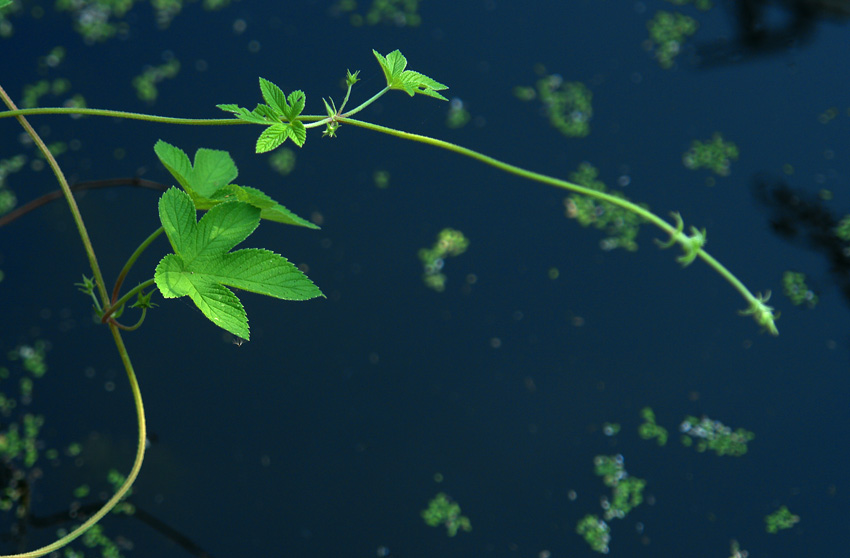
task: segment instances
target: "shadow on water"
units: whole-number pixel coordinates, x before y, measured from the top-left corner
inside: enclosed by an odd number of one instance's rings
[[[726,0],[724,4],[737,30],[734,39],[723,38],[697,46],[698,65],[703,68],[722,66],[780,54],[791,48],[799,48],[812,42],[820,25],[826,22],[844,23],[850,18],[850,0]]]
[[[829,264],[829,268],[832,279],[850,305],[850,241],[844,240],[835,232],[843,219],[826,206],[825,201],[816,195],[793,188],[781,178],[764,174],[760,174],[753,178],[753,196],[769,210],[771,228],[779,236],[790,242],[823,254]]]

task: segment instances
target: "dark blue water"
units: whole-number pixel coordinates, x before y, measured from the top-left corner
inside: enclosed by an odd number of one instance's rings
[[[240,292],[253,328],[251,341],[238,348],[188,303],[161,299],[140,331],[124,336],[140,380],[153,441],[132,500],[215,556],[398,556],[592,556],[574,525],[610,492],[593,473],[593,456],[622,453],[628,473],[646,480],[645,503],[612,525],[612,556],[727,556],[733,538],[753,556],[836,556],[846,554],[850,500],[847,495],[848,359],[846,268],[810,243],[804,216],[791,211],[798,234],[789,240],[774,231],[775,212],[756,195],[759,184],[784,184],[797,197],[841,217],[850,212],[847,26],[821,19],[789,49],[736,50],[735,12],[720,4],[707,13],[662,2],[422,2],[420,27],[352,26],[325,2],[281,3],[244,0],[214,14],[189,3],[166,30],[158,29],[149,5],[131,10],[127,36],[91,46],[70,30],[68,15],[13,18],[15,35],[1,42],[0,84],[18,101],[26,83],[66,76],[92,107],[201,118],[221,118],[216,103],[260,103],[257,76],[307,93],[307,114],[323,113],[322,96],[341,100],[344,70],[362,70],[351,102],[363,102],[382,87],[384,78],[370,51],[402,50],[412,67],[450,86],[448,96],[462,99],[474,120],[459,131],[445,127],[447,103],[393,92],[359,115],[365,120],[452,141],[533,170],[564,178],[588,160],[610,187],[628,175],[625,193],[663,215],[679,210],[688,224],[708,228],[708,249],[754,291],[773,290],[781,335],[775,339],[735,312],[746,304],[730,286],[700,262],[681,270],[673,252],[654,247],[655,230],[643,228],[638,253],[599,250],[600,233],[565,218],[562,191],[512,177],[453,154],[345,126],[332,141],[311,133],[290,176],[279,176],[254,149],[256,127],[182,127],[98,118],[33,117],[32,122],[48,141],[79,141],[59,162],[74,181],[133,176],[172,183],[152,151],[159,138],[192,153],[200,147],[228,150],[240,168],[237,183],[261,188],[303,217],[323,216],[321,232],[265,223],[244,245],[267,247],[302,265],[328,298],[294,304]],[[125,377],[107,329],[90,322],[90,302],[72,286],[89,269],[68,210],[58,201],[0,230],[0,343],[4,352],[41,338],[50,341],[49,374],[37,382],[32,411],[45,415],[44,445],[58,448],[75,439],[85,446],[80,463],[66,458],[33,483],[33,514],[45,515],[68,508],[71,489],[85,482],[103,491],[106,468],[129,469],[135,446],[134,412]],[[110,283],[132,250],[158,226],[156,193],[127,187],[86,193],[79,202],[104,271]],[[588,138],[566,138],[549,125],[537,102],[520,102],[511,90],[536,82],[535,64],[592,89],[594,114]],[[681,446],[677,427],[686,415],[703,415],[756,433],[744,457],[720,457]],[[670,70],[663,70],[645,47],[647,22],[660,9],[696,17],[701,27]],[[461,230],[471,241],[468,252],[446,262],[447,285],[443,294],[425,288],[417,255],[445,226]],[[685,169],[680,158],[694,139],[708,140],[715,131],[737,144],[741,154],[727,177]],[[187,556],[158,532],[131,520],[111,516],[103,523],[108,534],[133,539],[135,555]],[[440,490],[450,494],[474,528],[453,538],[424,524],[419,513]],[[153,106],[136,99],[131,78],[172,55],[183,65],[177,79],[163,81]],[[815,309],[796,308],[780,291],[785,270],[803,271],[821,298]],[[22,203],[57,187],[49,172],[27,170],[7,178]],[[664,448],[638,438],[639,410],[649,405],[672,436]],[[791,530],[766,534],[763,518],[782,504],[802,518]],[[169,245],[160,238],[134,268],[130,283],[147,279]],[[19,125],[3,119],[0,158],[32,151],[18,143]],[[64,63],[43,73],[37,59],[59,44],[68,48]],[[29,529],[27,549],[52,541],[53,529]],[[390,172],[390,187],[378,190],[371,178],[376,169]],[[605,421],[623,424],[614,438],[601,433]],[[833,106],[838,115],[826,124],[817,118]]]

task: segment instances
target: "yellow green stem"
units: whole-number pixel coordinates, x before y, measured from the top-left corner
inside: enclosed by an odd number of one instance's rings
[[[118,329],[114,324],[108,324],[129,379],[137,413],[138,427],[138,446],[135,460],[130,472],[125,481],[112,498],[97,512],[75,530],[51,544],[29,552],[19,554],[0,556],[0,558],[37,558],[60,549],[83,534],[112,509],[126,494],[135,480],[142,465],[145,447],[146,429],[142,400],[137,380],[129,357]],[[41,153],[45,156],[59,183],[71,211],[80,236],[84,245],[100,296],[105,308],[109,303],[109,299],[95,253],[80,212],[66,179],[57,162],[44,143],[2,87],[0,87],[0,97],[11,110],[0,114],[14,115],[33,140]]]
[[[747,301],[749,307],[741,313],[753,316],[757,323],[774,335],[778,335],[772,308],[764,304],[770,296],[755,295],[723,265],[702,248],[693,244],[693,237],[684,233],[680,222],[675,226],[640,206],[623,198],[615,196],[570,182],[515,166],[467,148],[438,139],[402,131],[346,117],[339,117],[337,121],[404,139],[434,146],[468,157],[508,173],[530,180],[571,191],[616,205],[636,214],[668,234],[673,242],[680,244],[687,254],[693,252],[732,285]]]

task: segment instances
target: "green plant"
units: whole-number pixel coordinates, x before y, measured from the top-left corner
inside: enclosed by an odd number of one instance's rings
[[[217,105],[220,109],[233,114],[233,119],[184,119],[108,110],[73,107],[18,109],[1,87],[0,95],[10,110],[0,113],[0,118],[16,117],[47,160],[58,181],[71,210],[88,257],[92,274],[79,285],[93,299],[96,314],[109,328],[126,371],[134,397],[139,428],[138,448],[132,469],[115,495],[80,527],[49,546],[17,556],[36,557],[55,551],[91,528],[124,497],[139,472],[144,455],[145,421],[143,405],[133,367],[121,336],[121,330],[139,327],[151,305],[149,288],[154,285],[165,298],[189,296],[207,318],[241,339],[249,339],[247,316],[235,295],[226,287],[231,286],[287,300],[303,300],[321,296],[321,291],[297,268],[275,253],[259,249],[231,250],[255,230],[262,219],[298,226],[316,228],[257,189],[233,184],[237,169],[227,153],[210,149],[199,149],[192,164],[185,152],[160,140],[153,150],[183,190],[170,188],[159,201],[159,215],[162,226],[145,239],[123,267],[110,294],[107,288],[82,217],[60,166],[26,118],[35,115],[66,114],[115,117],[161,123],[193,125],[235,125],[252,124],[264,127],[255,144],[256,153],[270,152],[290,140],[300,147],[305,144],[308,129],[323,128],[323,136],[336,138],[342,125],[350,125],[448,150],[517,176],[570,191],[575,195],[627,213],[635,221],[652,223],[670,237],[661,247],[680,246],[684,253],[677,260],[687,266],[699,257],[729,282],[746,300],[748,307],[741,313],[752,316],[760,326],[777,335],[773,310],[765,304],[769,295],[753,295],[736,277],[703,249],[707,233],[692,226],[686,234],[681,216],[675,212],[671,223],[620,195],[529,171],[454,144],[352,118],[358,113],[391,90],[401,90],[412,96],[418,94],[446,100],[439,92],[448,88],[436,80],[407,68],[407,59],[397,50],[385,56],[373,51],[385,77],[387,86],[353,109],[345,110],[359,72],[346,72],[347,93],[338,108],[333,100],[323,100],[326,115],[303,115],[307,96],[299,89],[286,94],[276,84],[261,78],[259,82],[264,102],[251,110],[235,104]],[[120,297],[121,287],[140,254],[164,231],[174,251],[162,258],[154,274]],[[133,306],[142,310],[141,319],[130,327],[118,321],[127,304],[135,298]],[[198,222],[197,211],[208,211]]]
[[[453,501],[444,493],[440,492],[434,498],[429,501],[428,508],[422,511],[421,514],[426,524],[433,527],[444,525],[446,529],[448,536],[455,537],[459,529],[468,532],[472,530],[471,522],[468,517],[461,515],[461,510],[460,505]]]
[[[783,505],[773,513],[765,517],[766,530],[768,533],[775,534],[781,530],[789,529],[794,525],[800,521],[800,517],[791,513],[787,506]]]

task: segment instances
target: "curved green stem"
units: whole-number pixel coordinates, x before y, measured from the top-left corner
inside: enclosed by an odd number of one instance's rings
[[[385,94],[389,91],[391,87],[387,86],[369,99],[356,107],[345,113],[339,115],[339,118],[347,118],[356,114],[364,109],[373,103],[379,98]]]
[[[153,233],[136,249],[120,272],[114,287],[111,300],[114,306],[124,280],[135,262],[149,245],[165,231],[162,226]]]
[[[94,514],[78,527],[63,537],[48,545],[35,550],[19,554],[5,555],[0,558],[37,558],[56,551],[62,548],[80,536],[97,523],[124,498],[137,477],[142,465],[145,450],[146,432],[146,424],[143,404],[139,387],[133,368],[119,331],[115,324],[110,324],[110,329],[127,372],[136,408],[139,434],[136,454],[133,466],[124,482],[110,499]]]
[[[137,414],[138,430],[138,442],[135,460],[130,472],[122,485],[101,509],[75,530],[51,544],[29,552],[4,556],[0,558],[37,558],[60,549],[87,531],[112,509],[125,496],[135,480],[142,465],[145,448],[146,427],[143,404],[137,380],[128,354],[119,330],[114,324],[108,324],[117,348],[127,373],[134,399]],[[17,109],[13,102],[1,86],[0,97],[11,110],[5,114],[13,113],[35,143],[41,153],[45,156],[59,183],[71,211],[91,266],[97,288],[104,306],[108,305],[109,299],[95,253],[77,205],[62,171],[58,164],[40,137]]]
[[[404,139],[434,146],[468,157],[508,173],[530,180],[571,191],[616,205],[633,213],[670,235],[670,240],[680,245],[686,253],[682,263],[687,263],[687,257],[691,254],[698,256],[735,288],[748,303],[748,308],[741,313],[752,315],[756,321],[774,335],[778,334],[774,321],[773,309],[765,304],[769,296],[755,295],[724,266],[701,247],[702,243],[696,244],[693,237],[684,233],[681,226],[675,226],[651,212],[623,198],[588,188],[557,178],[527,170],[461,146],[426,136],[406,132],[358,120],[341,116],[336,119],[341,123],[348,124]]]
[[[126,326],[116,321],[118,320],[113,320],[110,322],[120,329],[126,331],[133,331],[139,328],[143,323],[145,319],[146,315],[147,308],[142,308],[142,314],[137,323],[131,326]]]
[[[124,296],[104,309],[104,311],[101,317],[101,321],[104,323],[108,322],[111,315],[113,314],[137,294],[155,283],[155,279],[152,278],[142,283],[141,283],[131,290],[127,292]]]
[[[79,234],[84,245],[99,293],[104,306],[108,304],[109,300],[101,272],[89,237],[77,205],[64,174],[52,154],[39,136],[28,122],[17,108],[14,103],[1,86],[0,95],[11,111],[0,112],[0,115],[15,115],[22,126],[33,140],[41,153],[45,156],[59,183],[70,209]]]
[[[336,115],[332,116],[326,116],[316,120],[313,115],[305,115],[297,117],[299,120],[311,122],[304,127],[308,129],[319,127],[334,121],[341,121],[341,119],[349,117],[361,111],[373,103],[379,98],[391,90],[388,86],[363,103],[347,112],[343,112],[344,107],[348,100],[351,88],[350,85],[345,98]]]

